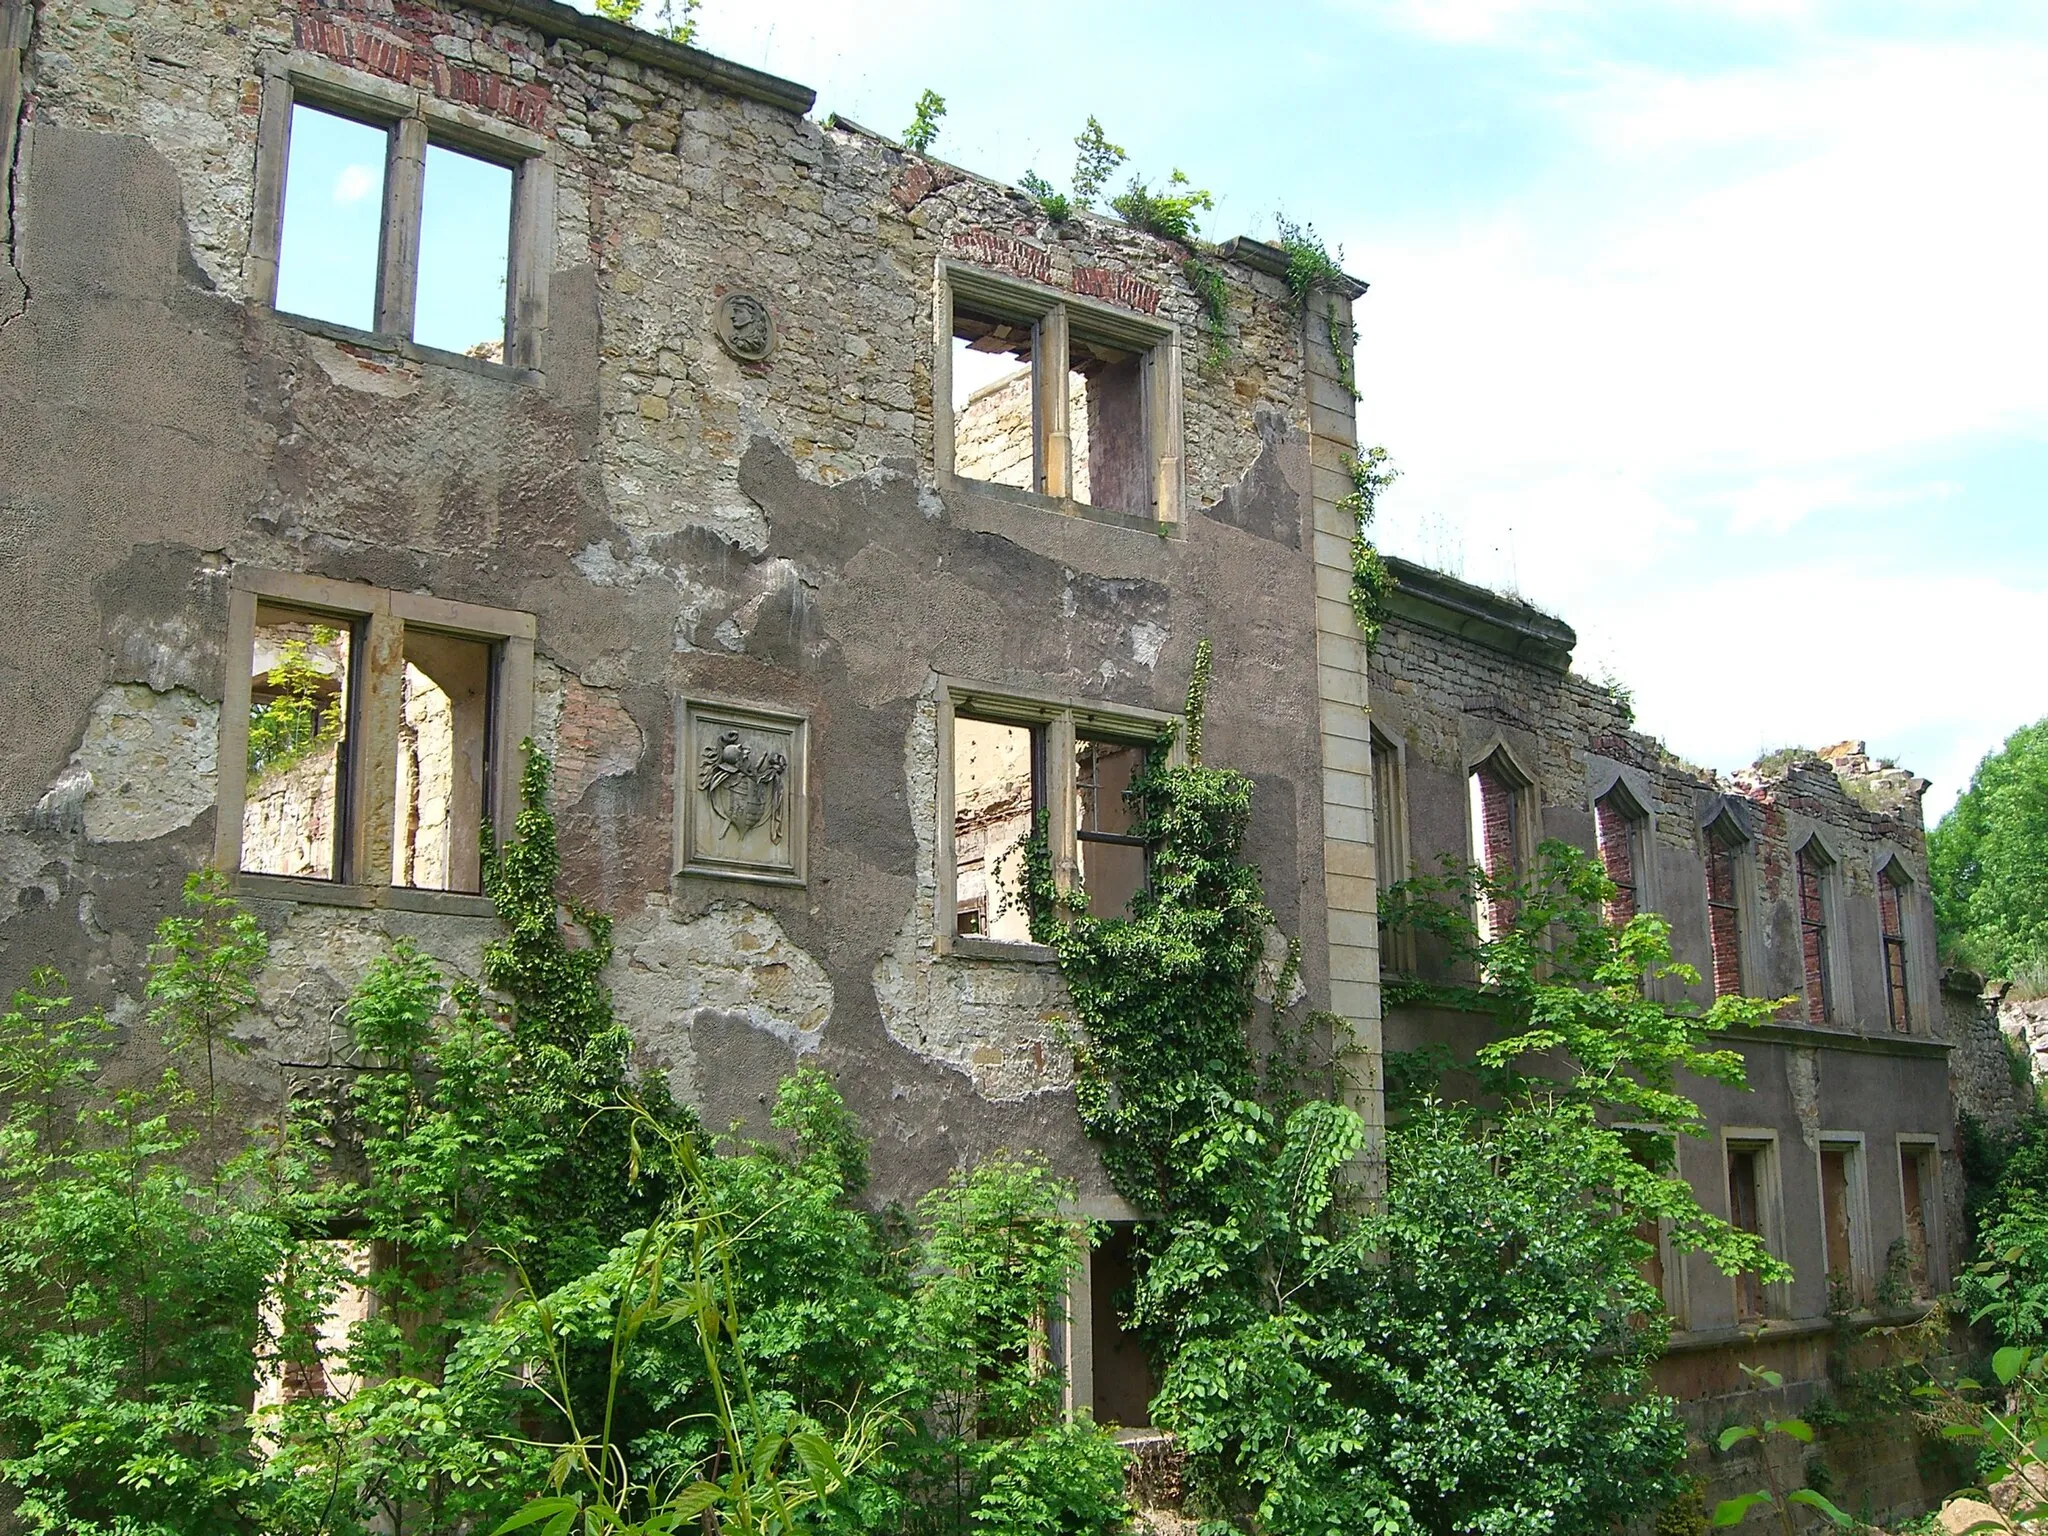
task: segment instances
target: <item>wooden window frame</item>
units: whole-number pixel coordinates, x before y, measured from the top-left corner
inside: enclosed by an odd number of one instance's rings
[[[555,259],[555,165],[552,143],[539,134],[423,92],[301,52],[270,56],[264,63],[250,244],[244,285],[251,303],[275,311],[292,112],[299,103],[385,130],[387,143],[373,322],[369,333],[312,317],[289,315],[294,324],[397,347],[411,355],[488,369],[538,370],[548,317],[548,278]],[[512,213],[507,245],[505,355],[502,366],[413,341],[427,147],[432,144],[504,166],[513,172]]]
[[[1176,527],[1182,522],[1184,493],[1184,403],[1178,326],[1066,292],[940,258],[935,270],[932,406],[935,477],[948,489],[1017,496],[1070,513],[1150,527]],[[955,470],[952,354],[957,308],[1032,324],[1033,486],[1028,490],[962,477]],[[1075,331],[1142,352],[1148,465],[1151,473],[1151,515],[1147,517],[1079,502],[1073,498],[1072,443],[1066,382],[1069,338]]]
[[[934,946],[937,953],[989,959],[1051,960],[1053,952],[1045,946],[956,934],[952,928],[958,899],[953,797],[955,721],[961,717],[1033,729],[1043,734],[1034,747],[1034,805],[1046,814],[1055,884],[1064,891],[1077,886],[1074,760],[1076,741],[1084,736],[1133,742],[1154,740],[1179,723],[1176,716],[1141,708],[1108,705],[943,677],[937,681],[937,700]],[[1184,762],[1186,753],[1176,730],[1167,762]]]
[[[1946,1290],[1949,1278],[1945,1261],[1943,1181],[1940,1138],[1934,1134],[1905,1132],[1895,1134],[1895,1174],[1898,1184],[1901,1238],[1907,1234],[1907,1210],[1905,1188],[1905,1159],[1910,1152],[1921,1160],[1921,1208],[1926,1247],[1927,1297],[1939,1296]]]
[[[487,751],[492,767],[485,810],[496,827],[510,829],[519,810],[520,746],[532,733],[535,619],[528,614],[312,576],[237,566],[232,574],[218,745],[218,786],[214,862],[244,895],[326,904],[492,915],[496,909],[484,895],[393,885],[391,871],[399,719],[406,624],[492,644],[496,654]],[[351,664],[355,681],[336,874],[333,879],[263,874],[241,870],[254,641],[258,607],[264,602],[331,616],[352,627]]]
[[[1897,857],[1883,859],[1876,870],[1881,965],[1888,1021],[1894,1033],[1912,1034],[1917,1013],[1911,991],[1916,973],[1912,952],[1913,924],[1908,902],[1916,881]],[[1892,911],[1897,915],[1897,932],[1888,931],[1885,921],[1885,887],[1890,887]]]
[[[1852,1154],[1846,1164],[1852,1293],[1859,1307],[1868,1305],[1876,1278],[1870,1239],[1869,1173],[1866,1135],[1861,1132],[1823,1130],[1815,1141],[1814,1166],[1819,1205],[1823,1283],[1830,1272],[1827,1268],[1826,1223],[1827,1219],[1824,1156],[1831,1150]]]

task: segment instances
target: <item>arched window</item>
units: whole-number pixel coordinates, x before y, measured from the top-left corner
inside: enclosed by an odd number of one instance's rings
[[[1609,922],[1623,925],[1645,909],[1649,816],[1624,783],[1619,780],[1594,803],[1599,858],[1617,892],[1607,904],[1605,914]]]
[[[1715,998],[1741,994],[1745,984],[1744,948],[1748,922],[1747,861],[1751,847],[1748,832],[1731,807],[1726,806],[1704,829],[1703,850]]]
[[[1810,839],[1797,851],[1796,864],[1804,986],[1808,1022],[1818,1025],[1830,1024],[1836,1013],[1831,974],[1833,889],[1835,861],[1816,837]]]
[[[1469,776],[1469,838],[1475,861],[1494,881],[1511,881],[1525,872],[1533,830],[1532,779],[1503,748],[1498,748],[1471,769]],[[1492,939],[1512,927],[1517,913],[1511,897],[1489,895],[1481,902],[1480,920],[1482,937]]]

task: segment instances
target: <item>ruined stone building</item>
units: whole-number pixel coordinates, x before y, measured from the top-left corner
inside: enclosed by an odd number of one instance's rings
[[[1915,785],[1843,752],[1724,782],[1674,761],[1570,667],[1571,631],[1520,604],[1405,565],[1386,637],[1370,662],[1346,601],[1354,400],[1332,349],[1364,285],[1342,281],[1304,317],[1276,249],[1240,238],[1211,255],[1228,299],[1221,356],[1178,246],[1098,217],[1052,225],[1024,195],[810,110],[803,87],[541,0],[0,0],[0,986],[47,962],[118,1020],[136,1019],[147,938],[194,867],[222,866],[273,942],[240,1092],[265,1103],[283,1061],[323,1061],[345,993],[397,938],[470,971],[495,923],[479,887],[479,830],[509,822],[524,738],[554,759],[554,801],[575,893],[617,919],[612,988],[643,1053],[712,1124],[752,1118],[799,1060],[828,1067],[874,1138],[877,1195],[911,1198],[960,1161],[1005,1146],[1042,1148],[1098,1216],[1128,1222],[1075,1118],[1059,976],[1004,896],[1019,829],[1046,812],[1060,875],[1115,912],[1145,877],[1120,790],[1181,704],[1197,642],[1217,648],[1206,754],[1257,783],[1250,846],[1284,934],[1302,939],[1301,1002],[1350,1020],[1363,1046],[1352,1099],[1376,1120],[1381,1019],[1376,887],[1449,853],[1499,868],[1557,836],[1600,850],[1631,905],[1665,911],[1710,986],[1800,997],[1795,1014],[1746,1046],[1756,1093],[1705,1095],[1715,1137],[1680,1153],[1710,1205],[1760,1229],[1800,1276],[1766,1293],[1666,1260],[1683,1360],[1755,1323],[1790,1341],[1825,1330],[1831,1270],[1860,1297],[1938,1286],[1952,1263],[1957,1179]],[[1137,1420],[1144,1392],[1093,1367],[1131,1353],[1083,1286],[1070,1349],[1076,1400]],[[1393,1046],[1465,1036],[1468,1019],[1403,1009],[1385,1023]],[[1394,940],[1393,971],[1433,963]]]

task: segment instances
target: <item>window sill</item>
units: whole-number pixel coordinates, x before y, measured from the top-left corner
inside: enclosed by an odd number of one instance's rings
[[[1143,516],[1094,507],[1067,497],[1056,497],[1018,487],[963,477],[949,471],[939,476],[941,492],[951,494],[986,497],[1014,505],[1048,511],[1105,526],[1152,534],[1162,538],[1178,538],[1180,525]]]
[[[970,935],[942,936],[937,948],[939,953],[956,958],[983,961],[1041,964],[1056,964],[1057,956],[1050,947],[1030,942],[1011,942]]]
[[[498,911],[489,897],[477,894],[402,887],[354,885],[306,878],[245,872],[236,873],[230,885],[234,893],[248,898],[361,909],[406,911],[440,915],[496,918]]]
[[[334,342],[409,361],[465,371],[482,377],[539,386],[545,383],[545,375],[538,370],[513,366],[421,344],[407,338],[361,330],[313,317],[275,309],[267,311],[272,318],[288,328]]]

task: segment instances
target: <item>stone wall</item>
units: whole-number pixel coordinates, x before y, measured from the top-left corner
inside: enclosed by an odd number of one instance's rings
[[[1217,643],[1208,750],[1259,784],[1249,846],[1286,933],[1304,937],[1306,1002],[1329,1002],[1307,343],[1276,252],[1223,254],[1230,358],[1181,370],[1184,514],[1176,527],[1079,515],[1026,493],[942,482],[933,462],[934,276],[942,259],[1090,298],[1199,337],[1205,322],[1177,246],[1092,215],[1054,227],[1021,192],[803,113],[803,89],[540,0],[386,6],[365,0],[49,0],[22,55],[27,113],[9,258],[30,296],[0,343],[0,783],[0,865],[16,895],[0,912],[0,987],[48,960],[122,1020],[138,1016],[145,938],[215,843],[216,750],[237,580],[264,570],[532,615],[534,739],[556,758],[553,794],[571,891],[617,919],[620,1012],[715,1124],[760,1117],[777,1079],[801,1057],[832,1069],[874,1136],[877,1198],[912,1198],[959,1161],[1004,1146],[1038,1146],[1100,1206],[1110,1197],[1073,1110],[1057,974],[1041,961],[952,957],[938,944],[933,709],[939,675],[1148,712],[1179,709],[1197,641]],[[536,369],[517,369],[277,314],[248,301],[266,69],[291,56],[393,83],[547,141],[556,213]],[[316,1061],[339,997],[397,935],[469,974],[493,923],[476,897],[391,886],[392,870],[357,869],[351,905],[310,887],[242,886],[276,945],[253,1055],[230,1066],[252,1109],[276,1092],[275,1053]],[[676,759],[677,711],[690,698],[802,717],[811,746],[798,804],[811,855],[801,884],[677,874],[673,826],[699,767]],[[746,362],[719,339],[717,308],[740,292],[760,298],[775,323],[772,354]],[[124,1070],[151,1071],[151,1045],[138,1034]]]

